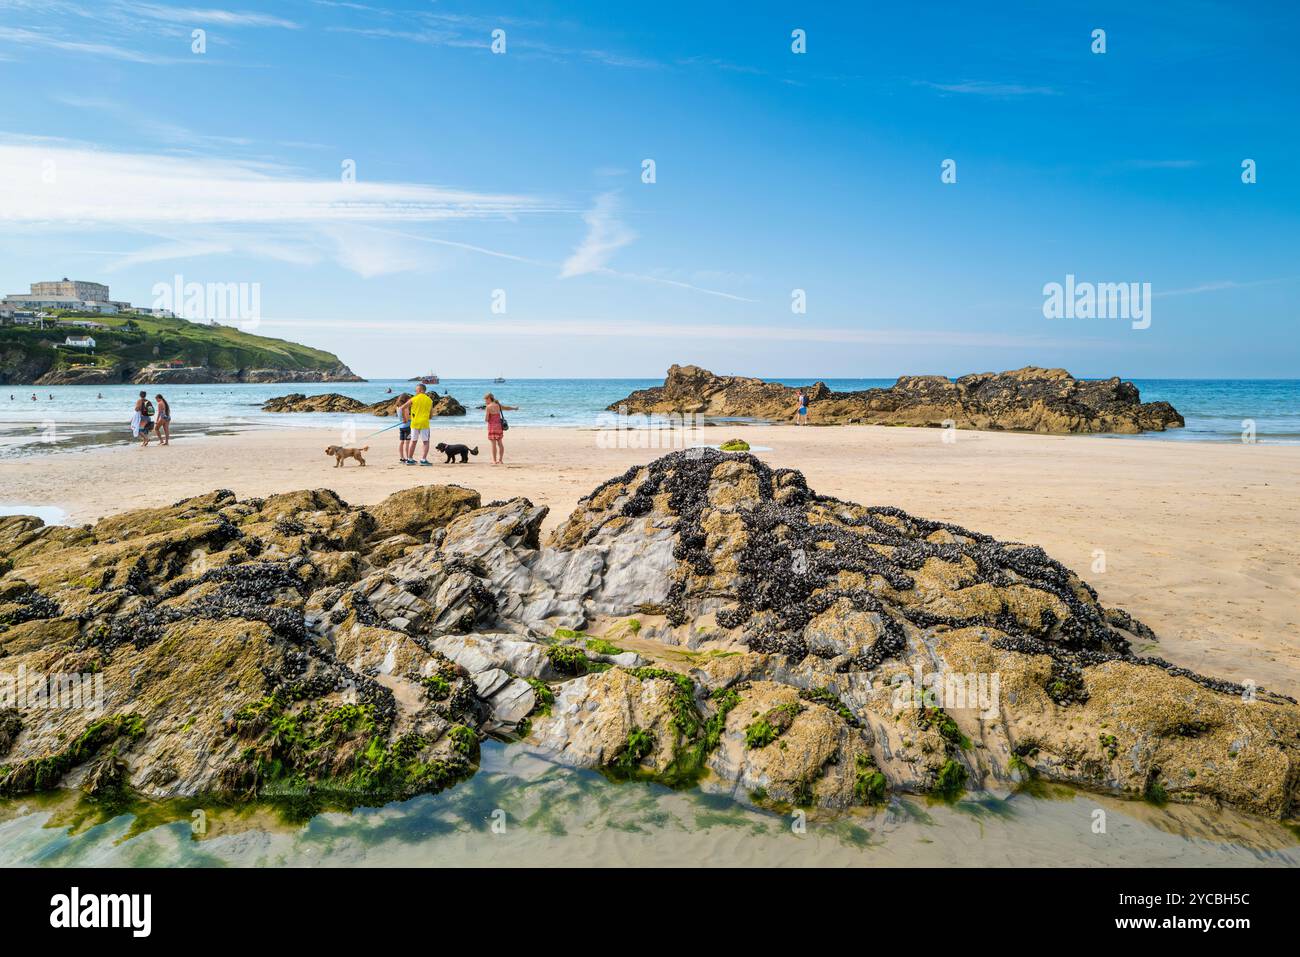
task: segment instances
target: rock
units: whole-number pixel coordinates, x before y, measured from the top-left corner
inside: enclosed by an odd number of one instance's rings
[[[456,517],[479,508],[482,502],[478,492],[453,485],[426,485],[409,488],[392,494],[377,505],[368,507],[367,511],[375,518],[376,524],[372,537],[380,539],[398,535],[410,536],[425,541],[432,530],[443,527]]]
[[[431,417],[463,416],[467,414],[467,410],[452,396],[429,393],[433,401],[430,413]],[[361,410],[377,416],[393,416],[397,407],[411,397],[410,393],[403,392],[398,395],[386,398],[366,406]]]
[[[643,681],[626,671],[616,669],[575,679],[560,686],[549,716],[535,720],[529,742],[562,763],[579,767],[595,768],[613,765],[628,749],[629,737],[634,730],[646,736],[647,748],[631,766],[661,773],[667,771],[676,756],[676,732],[673,726],[675,687],[669,680],[656,678]]]
[[[393,416],[398,405],[410,397],[410,393],[403,393],[368,404],[354,398],[336,393],[328,393],[309,396],[299,393],[293,393],[269,399],[262,406],[263,411],[279,413],[306,412],[356,414],[369,414],[386,417]],[[432,417],[463,416],[467,411],[454,397],[447,396],[431,396],[434,401],[431,411]]]
[[[35,378],[32,384],[42,386],[65,385],[108,385],[119,384],[124,381],[121,368],[116,365],[92,366],[78,366],[51,370]]]
[[[1141,403],[1137,387],[1116,377],[1099,381],[1074,379],[1066,370],[1026,367],[1011,372],[970,374],[953,381],[941,376],[903,376],[889,389],[874,388],[855,392],[835,392],[820,381],[802,389],[809,398],[809,421],[813,424],[864,424],[942,427],[951,422],[954,428],[1062,433],[1136,433],[1184,426],[1183,417],[1166,402]],[[754,378],[716,375],[697,366],[671,366],[663,385],[637,391],[607,408],[630,413],[678,413],[717,417],[746,417],[784,422],[794,417],[799,389]]]
[[[864,802],[855,798],[856,773],[860,756],[871,757],[869,733],[848,724],[842,717],[822,704],[802,701],[797,687],[759,680],[745,685],[737,704],[728,712],[719,747],[708,760],[708,766],[738,799],[758,795],[763,799],[781,803],[842,807]],[[783,723],[776,738],[765,744],[747,743],[746,729],[760,720]]]
[[[32,517],[0,517],[0,653],[9,672],[85,674],[100,711],[42,708],[0,712],[0,793],[18,794],[65,785],[138,792],[149,797],[268,794],[289,780],[311,783],[353,805],[445,788],[474,770],[478,734],[513,734],[528,722],[531,746],[561,762],[684,786],[695,784],[759,802],[835,806],[883,802],[894,792],[959,793],[964,787],[1006,792],[1032,776],[1120,795],[1222,805],[1287,820],[1300,808],[1300,708],[1287,696],[1198,674],[1132,652],[1133,637],[1155,638],[1133,614],[1101,605],[1091,586],[1040,550],[886,507],[858,505],[814,493],[798,471],[770,468],[751,454],[690,450],[635,467],[595,488],[550,535],[540,532],[547,511],[522,498],[480,506],[476,492],[441,485],[405,491],[372,508],[355,508],[324,488],[242,500],[225,490],[114,516],[86,528],[48,527]]]
[[[280,413],[297,412],[352,413],[365,410],[367,406],[359,400],[336,393],[328,393],[309,396],[299,393],[293,393],[269,399],[262,406],[263,411]]]

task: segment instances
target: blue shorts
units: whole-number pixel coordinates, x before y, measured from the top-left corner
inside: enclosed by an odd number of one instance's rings
[[[807,407],[801,406],[798,410],[798,415],[803,416],[807,414]]]
[[[399,441],[406,441],[410,439],[411,430],[409,425],[403,425],[399,427]]]

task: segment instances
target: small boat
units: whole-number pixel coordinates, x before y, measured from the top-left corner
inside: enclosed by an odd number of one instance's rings
[[[497,377],[492,381],[496,384],[504,383],[507,381],[502,377]]]
[[[430,373],[429,375],[422,376],[417,379],[418,382],[428,385],[437,385],[440,381],[439,377],[435,374]]]

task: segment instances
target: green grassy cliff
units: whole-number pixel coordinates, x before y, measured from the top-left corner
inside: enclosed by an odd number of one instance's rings
[[[109,384],[121,382],[360,381],[334,354],[289,341],[256,335],[233,327],[127,313],[111,316],[63,313],[58,320],[84,319],[101,324],[104,328],[79,328],[46,321],[45,327],[0,325],[0,384]],[[91,335],[97,344],[93,351],[63,346],[66,336]]]

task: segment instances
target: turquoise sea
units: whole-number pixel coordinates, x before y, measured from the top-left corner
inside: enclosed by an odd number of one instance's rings
[[[1255,441],[1270,444],[1300,444],[1300,379],[1269,380],[1135,379],[1145,401],[1166,400],[1186,417],[1187,428],[1140,436],[1143,441],[1241,441],[1253,422]],[[37,454],[128,440],[130,411],[139,390],[138,385],[102,386],[0,386],[0,456]],[[275,427],[338,426],[348,415],[264,414],[260,407],[267,399],[294,391],[311,395],[336,391],[369,403],[413,388],[408,380],[374,380],[363,383],[170,386],[149,389],[151,396],[160,390],[172,404],[175,434]],[[662,383],[656,379],[517,379],[498,384],[486,379],[448,379],[438,386],[471,410],[465,418],[439,420],[439,428],[483,429],[481,414],[475,409],[489,390],[506,404],[520,406],[509,418],[513,426],[597,427],[604,408],[633,391]],[[826,384],[838,391],[891,386],[894,379],[829,379]],[[377,418],[362,416],[355,423],[359,436],[388,424]],[[778,378],[788,385],[808,384],[808,379]]]

